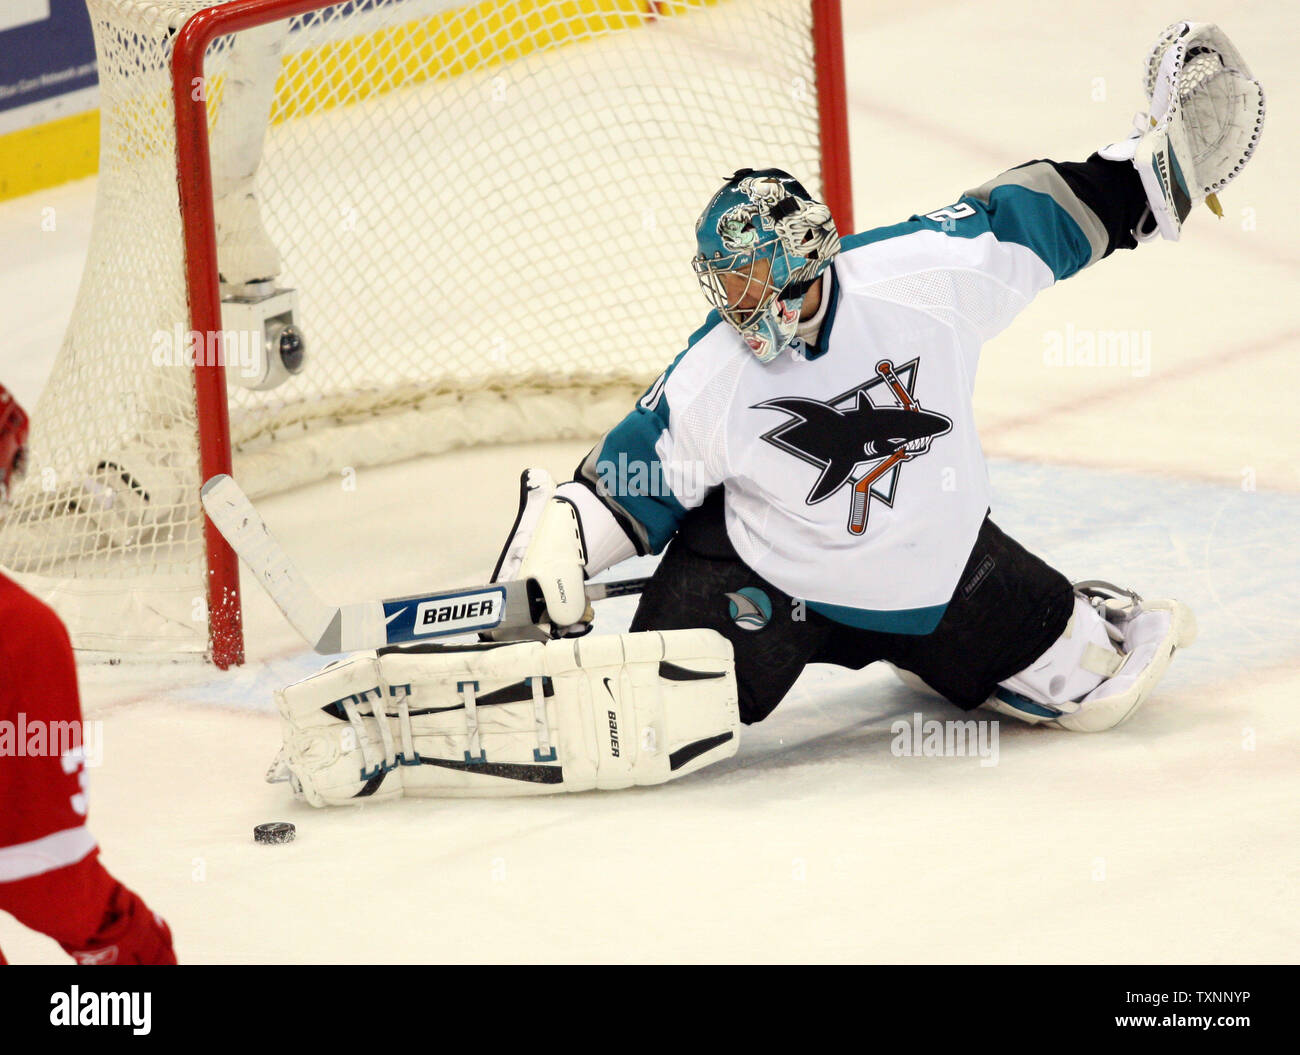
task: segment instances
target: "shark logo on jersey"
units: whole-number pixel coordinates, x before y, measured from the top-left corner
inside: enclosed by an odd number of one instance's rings
[[[927,453],[933,440],[952,430],[952,420],[945,415],[922,409],[913,396],[919,369],[919,356],[896,369],[888,359],[877,362],[875,377],[825,402],[804,397],[783,397],[756,404],[754,409],[776,409],[791,417],[761,438],[821,470],[805,500],[808,506],[823,502],[851,483],[847,530],[854,535],[864,534],[873,498],[892,506],[902,465]],[[890,399],[889,404],[872,402],[871,392],[882,387]]]

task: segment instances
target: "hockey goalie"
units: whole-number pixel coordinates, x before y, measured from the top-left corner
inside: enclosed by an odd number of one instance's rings
[[[679,356],[560,486],[535,469],[524,473],[519,513],[495,569],[494,581],[534,580],[545,598],[544,619],[525,640],[379,650],[341,662],[278,693],[285,742],[282,759],[297,792],[316,806],[416,795],[511,795],[653,784],[680,777],[736,753],[741,727],[769,716],[810,662],[859,668],[881,659],[966,711],[983,706],[1016,719],[1072,731],[1101,732],[1127,720],[1149,697],[1177,651],[1195,637],[1194,616],[1185,606],[1094,581],[1073,583],[998,528],[971,405],[979,351],[1045,288],[1157,235],[1176,241],[1194,203],[1217,209],[1216,193],[1240,172],[1257,147],[1264,113],[1262,90],[1227,37],[1214,25],[1180,22],[1163,32],[1149,56],[1144,78],[1149,107],[1130,136],[1079,162],[1031,161],[1001,174],[940,210],[842,238],[828,209],[784,170],[742,168],[717,191],[696,223],[695,274],[713,309]],[[594,635],[584,580],[627,557],[663,552],[626,635]]]

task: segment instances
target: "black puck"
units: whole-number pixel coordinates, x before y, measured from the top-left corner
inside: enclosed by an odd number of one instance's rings
[[[295,838],[296,830],[294,824],[287,822],[269,822],[257,825],[254,829],[254,838],[256,842],[267,844],[280,844],[290,842]]]

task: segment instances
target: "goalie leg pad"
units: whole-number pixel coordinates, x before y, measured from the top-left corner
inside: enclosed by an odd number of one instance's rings
[[[428,646],[354,657],[275,693],[284,735],[284,756],[296,791],[313,806],[370,802],[406,796],[508,796],[619,788],[666,782],[736,754],[740,727],[732,648],[726,639],[712,630],[677,630],[494,645],[451,647]]]

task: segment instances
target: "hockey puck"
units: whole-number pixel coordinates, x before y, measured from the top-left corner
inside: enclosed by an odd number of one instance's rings
[[[295,838],[296,830],[294,824],[287,822],[270,822],[257,825],[254,829],[254,840],[259,843],[268,844],[281,844],[291,842]]]

